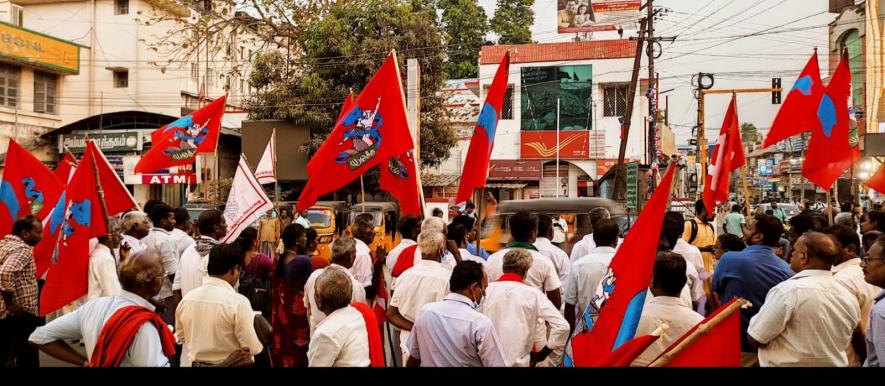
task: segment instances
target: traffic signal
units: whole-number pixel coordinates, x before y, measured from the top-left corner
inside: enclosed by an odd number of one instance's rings
[[[782,92],[780,91],[772,91],[772,104],[781,104],[782,102]],[[775,89],[781,89],[781,78],[772,78],[772,88]]]

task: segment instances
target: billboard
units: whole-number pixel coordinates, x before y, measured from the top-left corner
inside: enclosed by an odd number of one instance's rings
[[[556,159],[559,152],[559,159],[588,159],[590,155],[589,149],[590,131],[560,131],[559,136],[559,142],[557,142],[557,131],[523,131],[521,134],[521,149],[520,154],[522,159]]]
[[[548,131],[557,129],[557,100],[559,100],[559,129],[564,131],[573,130],[591,130],[592,116],[592,65],[575,65],[567,66],[521,67],[521,131]]]
[[[620,28],[627,30],[636,28],[641,2],[637,0],[557,0],[558,7],[557,18],[558,33],[594,32],[601,31],[614,31]]]

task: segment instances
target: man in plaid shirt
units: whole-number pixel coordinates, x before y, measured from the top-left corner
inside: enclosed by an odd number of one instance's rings
[[[36,328],[44,323],[44,319],[38,316],[38,291],[35,262],[32,248],[42,239],[42,224],[35,216],[28,216],[14,222],[12,233],[0,239],[0,309],[0,366],[23,367],[39,367],[38,351],[28,345],[28,337]]]

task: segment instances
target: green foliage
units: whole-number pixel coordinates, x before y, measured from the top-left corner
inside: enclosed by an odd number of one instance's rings
[[[441,24],[447,36],[447,48],[448,58],[445,68],[449,78],[473,78],[478,77],[478,64],[480,47],[488,42],[483,38],[490,29],[485,12],[478,4],[476,0],[440,0],[439,5],[442,10]]]
[[[534,14],[532,8],[535,0],[498,0],[495,14],[491,21],[491,29],[500,36],[497,44],[527,44],[532,43],[531,34],[531,28],[534,23]]]
[[[326,16],[303,26],[305,38],[292,47],[301,54],[287,65],[274,54],[262,56],[257,62],[249,83],[259,91],[248,103],[252,119],[285,119],[310,128],[311,140],[306,150],[313,151],[324,141],[333,126],[343,100],[351,88],[356,94],[364,87],[393,48],[397,53],[405,86],[406,58],[418,58],[421,69],[421,157],[423,166],[435,166],[448,157],[455,140],[440,91],[446,78],[444,68],[445,57],[444,36],[437,26],[432,12],[414,12],[426,6],[401,0],[357,0],[329,4]],[[287,66],[292,68],[287,75]]]

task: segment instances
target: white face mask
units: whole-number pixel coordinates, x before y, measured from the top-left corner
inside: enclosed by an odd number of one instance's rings
[[[482,306],[483,305],[485,300],[485,296],[482,296],[479,301],[472,299],[473,303],[473,307],[475,310],[479,310]]]

